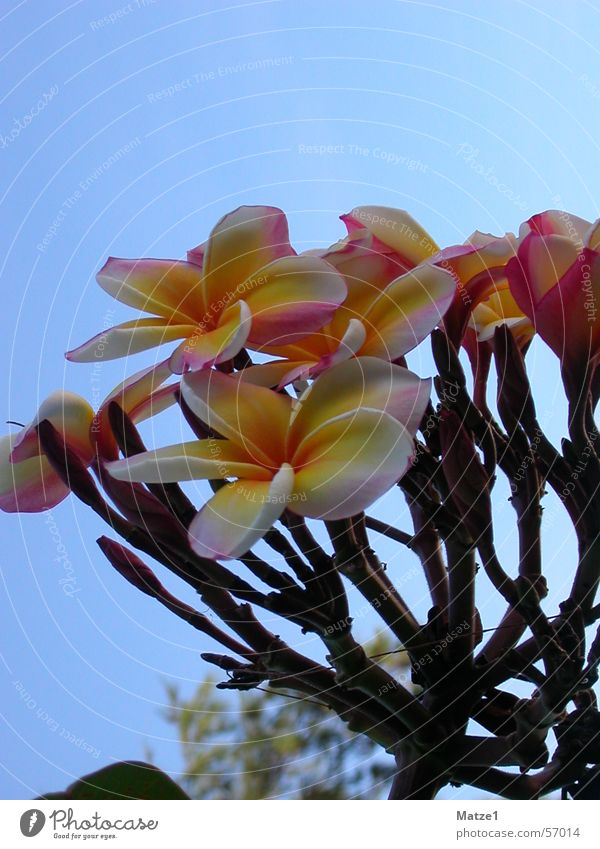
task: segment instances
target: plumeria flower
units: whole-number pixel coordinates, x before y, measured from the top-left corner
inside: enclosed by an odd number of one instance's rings
[[[290,244],[287,221],[282,211],[273,207],[246,206],[224,216],[213,229],[207,242],[190,253],[189,261],[154,259],[133,260],[110,258],[97,276],[98,284],[114,298],[149,315],[104,331],[66,355],[70,361],[86,362],[123,357],[172,341],[183,340],[171,356],[169,366],[175,374],[229,361],[243,348],[285,343],[317,330],[327,323],[346,296],[346,287],[340,275],[323,259],[313,256],[297,256]]]
[[[69,489],[47,460],[40,445],[37,428],[40,422],[48,420],[61,435],[69,446],[88,467],[99,457],[112,458],[118,456],[117,446],[109,425],[107,411],[111,401],[117,401],[133,422],[138,423],[158,413],[175,402],[178,384],[162,386],[171,373],[165,361],[157,365],[139,372],[121,383],[107,397],[96,414],[84,398],[66,391],[56,391],[41,404],[32,422],[17,432],[0,437],[0,508],[6,512],[38,512],[56,507],[69,493]]]
[[[512,232],[500,237],[476,231],[463,244],[446,248],[438,253],[433,260],[436,265],[449,271],[455,276],[457,286],[454,298],[444,318],[444,329],[457,349],[463,340],[470,320],[477,333],[477,340],[482,343],[493,338],[495,327],[503,323],[515,328],[520,337],[529,341],[533,333],[530,323],[514,301],[510,292],[506,275],[506,264],[517,252],[519,240]]]
[[[38,512],[52,508],[59,503],[68,495],[69,491],[42,452],[36,427],[42,421],[47,419],[62,435],[65,440],[88,466],[94,457],[94,449],[90,437],[90,429],[94,415],[92,407],[82,398],[70,392],[56,391],[43,402],[32,422],[18,432],[0,438],[0,508],[7,512]]]
[[[468,325],[475,329],[477,341],[481,343],[491,341],[496,327],[504,323],[510,328],[519,345],[524,349],[535,334],[530,311],[525,310],[516,297],[507,275],[507,265],[518,253],[521,245],[532,233],[538,236],[559,236],[583,247],[585,237],[591,226],[591,222],[558,210],[550,210],[534,215],[520,226],[518,237],[508,232],[502,237],[476,231],[461,245],[446,248],[434,256],[435,264],[452,272],[457,281],[456,295],[444,319],[444,328],[457,348],[462,343]]]
[[[600,359],[600,323],[598,319],[600,303],[600,219],[593,223],[564,212],[550,211],[534,216],[524,226],[524,234],[517,255],[507,265],[507,275],[512,295],[519,307],[530,320],[539,334],[560,359],[564,374],[574,393],[579,391],[578,383],[584,375],[590,374]]]
[[[477,341],[480,343],[493,341],[495,331],[498,326],[505,325],[509,327],[519,346],[524,349],[531,340],[534,334],[534,328],[530,320],[519,308],[509,288],[508,278],[496,283],[492,291],[477,304],[472,313],[469,324],[475,330]]]
[[[287,509],[306,517],[325,519],[347,518],[365,509],[399,480],[409,467],[414,451],[414,437],[430,396],[430,383],[407,370],[373,357],[351,359],[326,371],[294,402],[290,397],[251,383],[243,373],[233,376],[207,370],[186,374],[181,381],[182,397],[197,416],[222,438],[209,438],[161,448],[107,464],[108,472],[118,479],[150,483],[202,479],[227,481],[197,514],[189,528],[190,545],[199,555],[214,559],[234,559],[245,553]]]
[[[299,378],[313,377],[335,364],[353,356],[373,356],[394,361],[418,345],[442,319],[453,298],[456,287],[452,275],[427,261],[438,249],[432,237],[405,211],[385,207],[363,206],[341,217],[349,231],[347,237],[324,251],[312,251],[331,265],[343,276],[349,294],[325,327],[310,336],[298,337],[289,344],[263,346],[264,353],[285,358],[272,366],[270,372],[281,386]],[[267,371],[260,374],[266,379]]]

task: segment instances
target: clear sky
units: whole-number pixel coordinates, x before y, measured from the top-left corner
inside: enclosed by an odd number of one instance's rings
[[[405,0],[260,0],[256,2],[169,0],[25,0],[0,0],[0,188],[2,223],[0,230],[1,322],[0,419],[28,420],[48,393],[62,385],[97,402],[124,376],[145,364],[143,356],[94,369],[66,363],[62,353],[110,324],[134,316],[99,290],[93,277],[108,255],[178,257],[203,240],[219,216],[241,204],[275,204],[288,211],[294,245],[299,249],[332,243],[345,232],[336,216],[361,203],[406,207],[442,245],[463,241],[475,228],[496,233],[513,230],[532,213],[559,205],[589,220],[598,217],[600,112],[599,1],[409,2]],[[47,515],[1,516],[0,685],[0,798],[23,798],[57,788],[113,759],[140,758],[150,744],[160,765],[175,775],[181,766],[177,743],[160,715],[166,681],[177,681],[186,694],[207,671],[198,655],[209,643],[129,586],[107,566],[94,541],[105,529],[71,498]],[[573,544],[559,506],[549,503],[545,520],[551,607],[563,596]],[[552,356],[537,342],[528,356],[536,378],[541,421],[556,438],[565,413]],[[515,548],[508,503],[500,499],[501,545],[508,563]],[[408,553],[387,547],[381,550],[396,577],[412,567]],[[426,608],[422,583],[415,580],[405,590],[422,615]],[[494,625],[498,607],[486,600],[485,584],[479,598],[486,625]],[[386,499],[385,515],[407,527],[403,507]],[[423,375],[431,373],[429,356],[416,352],[410,364]],[[171,589],[191,601],[185,589],[168,582]]]

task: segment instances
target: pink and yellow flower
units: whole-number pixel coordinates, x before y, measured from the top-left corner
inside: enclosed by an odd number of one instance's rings
[[[37,424],[48,419],[69,446],[88,467],[98,458],[107,459],[118,457],[117,446],[108,421],[108,408],[111,401],[116,401],[135,424],[155,415],[175,402],[177,385],[163,385],[171,374],[166,361],[134,375],[121,383],[107,397],[96,414],[84,398],[66,391],[56,391],[43,402],[32,422],[19,431],[0,438],[0,509],[9,512],[38,512],[52,508],[69,494],[69,489],[52,467],[42,450],[37,431]]]
[[[261,538],[286,509],[306,517],[326,519],[347,518],[363,510],[395,484],[409,467],[414,452],[414,437],[430,396],[430,383],[405,369],[369,356],[350,360],[325,371],[297,400],[252,383],[245,371],[233,376],[207,370],[184,375],[181,385],[182,395],[193,412],[222,438],[209,438],[161,448],[107,464],[108,470],[116,479],[150,483],[202,479],[227,481],[196,515],[189,528],[190,544],[197,553],[208,558],[236,559]]]
[[[119,301],[148,313],[150,317],[133,320],[104,331],[66,355],[70,361],[86,362],[123,357],[169,342],[183,340],[170,358],[170,369],[176,373],[203,368],[230,360],[246,345],[251,347],[286,343],[318,330],[329,321],[346,296],[346,288],[340,275],[323,259],[313,256],[297,256],[290,244],[287,221],[282,211],[275,207],[241,207],[222,218],[212,231],[207,242],[190,253],[190,261],[151,259],[133,260],[110,258],[97,276],[99,285]]]
[[[558,237],[568,239],[573,244],[583,247],[592,223],[560,210],[550,210],[534,215],[520,226],[518,238],[512,232],[499,237],[477,231],[462,245],[445,248],[435,256],[434,263],[452,272],[456,279],[458,288],[453,302],[444,319],[444,328],[457,348],[463,340],[469,324],[476,331],[477,342],[491,341],[496,327],[506,323],[522,348],[529,343],[535,332],[530,309],[525,310],[508,279],[507,266],[520,252],[520,247],[531,234],[541,237]]]
[[[519,307],[528,317],[539,334],[560,359],[565,375],[574,382],[572,389],[580,378],[594,368],[600,358],[600,322],[597,317],[600,301],[600,220],[592,223],[564,212],[550,211],[532,217],[524,226],[524,235],[516,256],[507,265],[507,275],[512,295]]]
[[[316,333],[293,340],[288,344],[263,346],[264,353],[284,358],[270,370],[282,385],[299,377],[313,377],[335,364],[353,356],[373,356],[394,361],[419,344],[441,320],[454,295],[456,285],[451,275],[428,262],[438,247],[427,232],[405,211],[384,207],[366,206],[357,208],[347,215],[341,216],[348,230],[347,237],[324,251],[312,251],[342,274],[349,294],[328,324]]]
[[[457,287],[453,301],[444,318],[444,327],[453,344],[458,348],[463,340],[469,324],[475,329],[478,343],[492,340],[495,328],[501,324],[507,324],[522,344],[526,344],[534,333],[529,321],[516,304],[509,289],[506,271],[507,262],[516,255],[518,240],[511,232],[499,237],[477,231],[464,244],[446,248],[438,253],[433,260],[436,265],[451,272],[456,279]]]
[[[509,288],[508,280],[505,279],[496,283],[492,291],[487,294],[475,307],[470,318],[470,325],[474,330],[479,343],[493,341],[495,329],[503,324],[509,327],[519,346],[523,348],[530,342],[534,334],[534,329],[530,320],[519,308]]]
[[[54,470],[42,452],[36,427],[42,421],[46,419],[61,433],[65,440],[88,466],[95,454],[90,438],[90,428],[93,418],[93,411],[89,404],[80,396],[64,391],[56,391],[42,403],[32,422],[19,432],[0,437],[0,509],[9,512],[38,512],[52,508],[68,495],[69,490]]]

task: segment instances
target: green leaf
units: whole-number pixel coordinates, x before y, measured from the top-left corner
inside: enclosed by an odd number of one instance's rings
[[[167,775],[155,766],[143,762],[127,761],[110,765],[77,780],[63,792],[49,793],[38,798],[45,800],[55,799],[70,800],[106,800],[127,799],[150,800],[178,800],[189,799],[186,793]]]

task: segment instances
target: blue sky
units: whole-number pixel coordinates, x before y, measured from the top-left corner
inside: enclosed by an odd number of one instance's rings
[[[108,255],[181,257],[204,238],[219,216],[244,203],[279,205],[288,212],[293,240],[298,250],[330,243],[344,233],[337,216],[361,203],[406,207],[442,245],[460,242],[475,229],[498,233],[513,230],[532,213],[559,205],[589,220],[598,217],[600,111],[599,2],[503,1],[493,4],[456,0],[449,2],[271,0],[250,3],[89,0],[14,3],[0,0],[0,171],[2,324],[1,419],[29,420],[44,396],[61,385],[99,401],[125,375],[146,364],[142,355],[128,363],[103,363],[100,370],[65,363],[63,352],[130,313],[98,289],[93,278]],[[160,715],[165,681],[178,681],[185,694],[207,672],[198,655],[210,645],[111,572],[94,544],[103,527],[71,498],[46,515],[2,516],[0,687],[4,723],[0,729],[0,798],[24,798],[66,785],[75,777],[115,759],[143,757],[144,745],[151,745],[161,766],[176,775],[181,765],[177,743]],[[540,419],[555,439],[562,433],[564,409],[553,357],[537,341],[528,357],[538,388]],[[551,583],[550,606],[562,597],[573,543],[559,505],[549,502],[546,512],[546,552]],[[501,497],[498,508],[502,550],[508,563],[515,547],[508,503]],[[405,551],[381,549],[397,576],[413,567]],[[415,580],[405,590],[421,614],[426,610],[422,583]],[[482,586],[480,602],[488,627],[499,611]],[[387,499],[383,513],[407,527],[404,507]],[[421,374],[431,373],[428,353],[415,352],[410,365]],[[365,634],[377,625],[366,618],[360,625]],[[190,601],[190,593],[170,583],[169,587]]]

